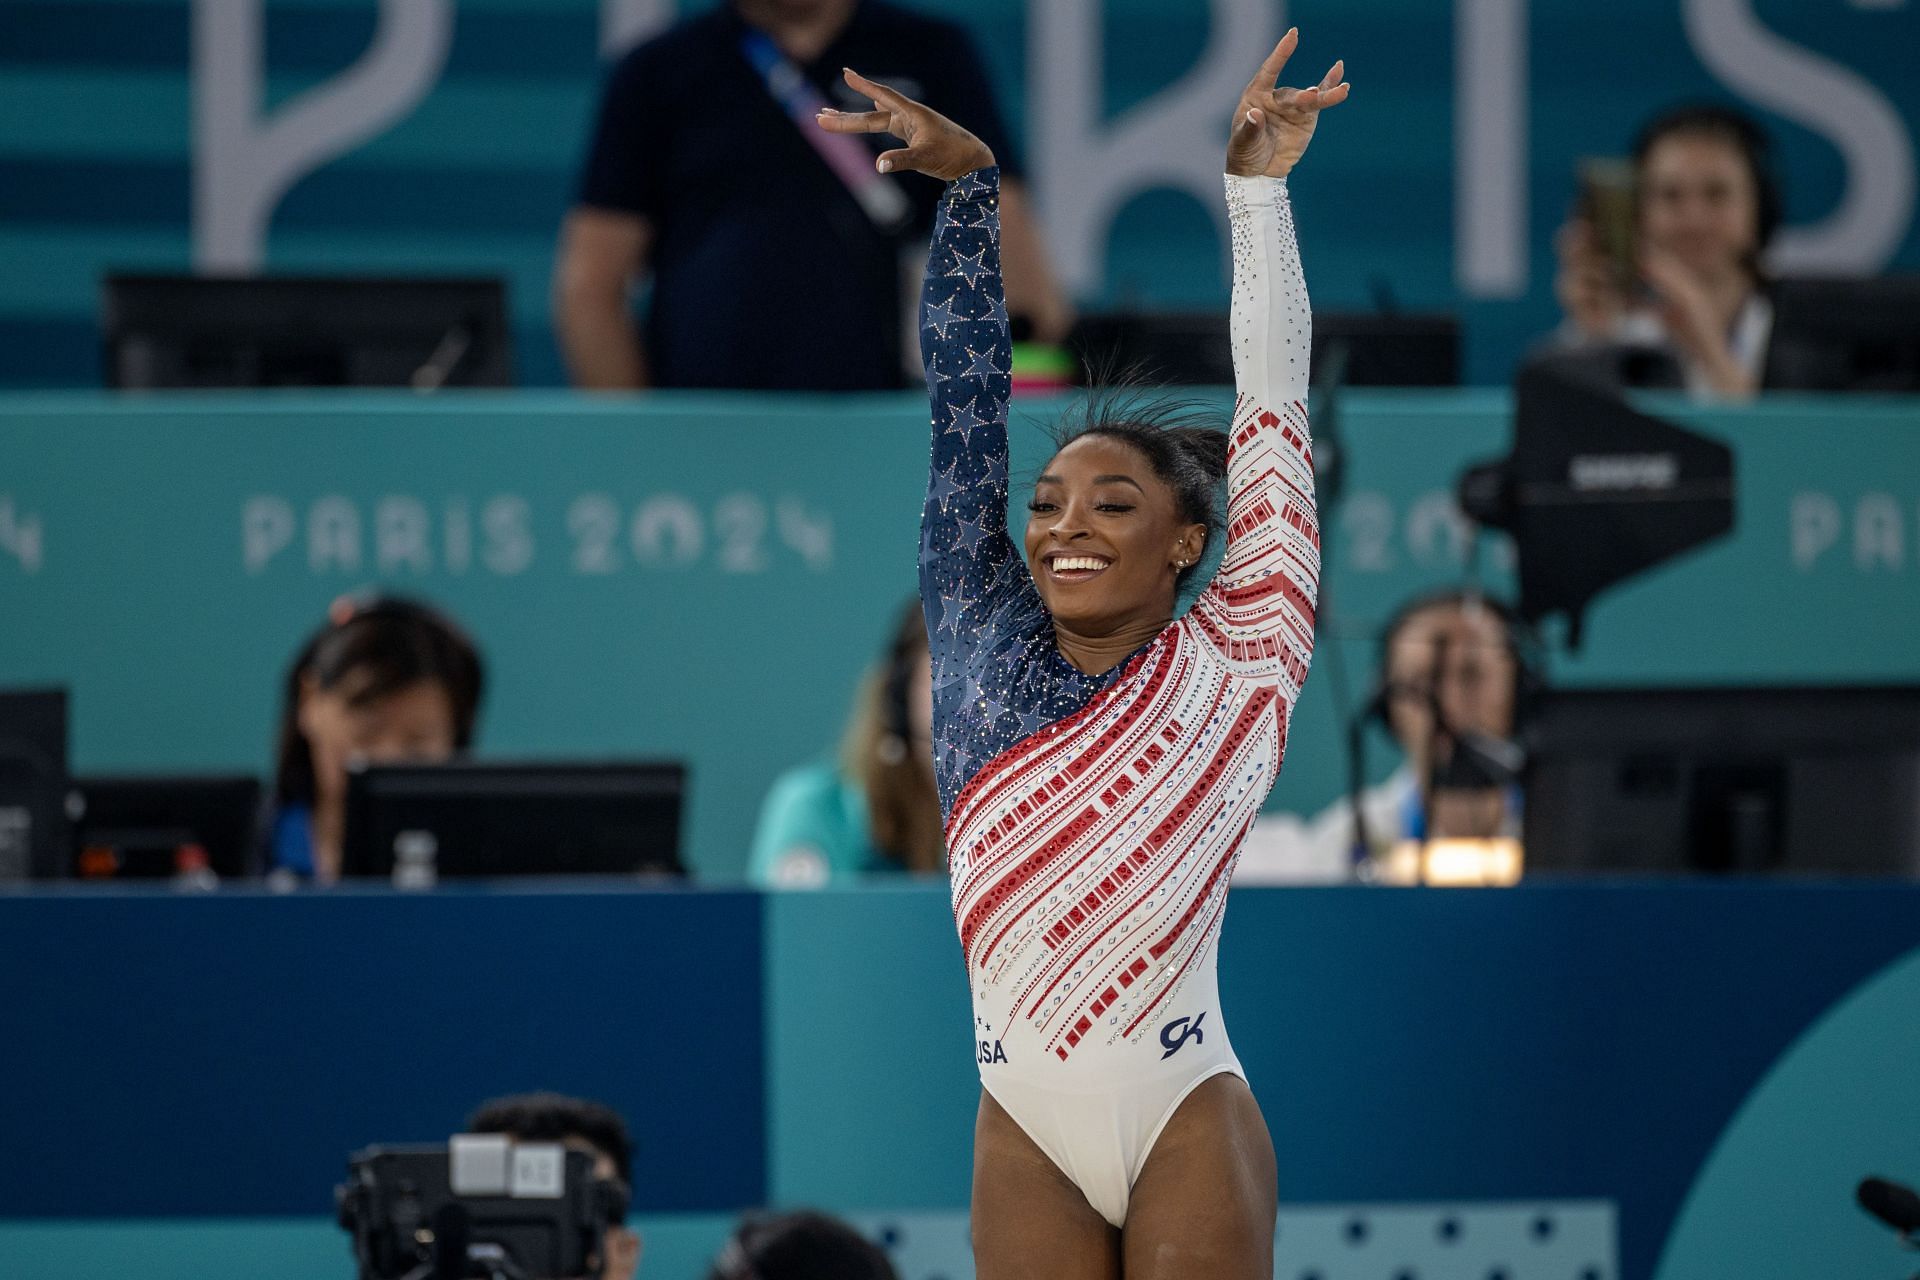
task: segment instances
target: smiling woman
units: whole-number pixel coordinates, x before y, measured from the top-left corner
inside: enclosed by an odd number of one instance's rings
[[[1310,317],[1283,179],[1304,152],[1320,111],[1347,97],[1339,63],[1309,90],[1273,87],[1298,38],[1291,31],[1261,66],[1234,109],[1225,180],[1235,259],[1232,329],[1238,400],[1226,434],[1140,403],[1097,406],[1075,425],[1036,483],[1021,555],[1006,528],[1010,333],[1000,276],[999,175],[989,150],[953,122],[849,71],[848,80],[882,109],[821,117],[832,132],[893,132],[909,145],[878,157],[881,169],[913,168],[948,181],[927,264],[921,341],[932,403],[933,459],[923,521],[920,586],[931,646],[935,772],[945,817],[954,909],[974,997],[974,1050],[984,1089],[977,1125],[972,1225],[981,1278],[1271,1277],[1276,1181],[1272,1146],[1219,1014],[1215,958],[1228,881],[1242,841],[1275,777],[1311,650],[1319,556],[1305,406]],[[1226,536],[1220,571],[1184,617],[1173,619],[1179,587],[1217,528]],[[1216,485],[1227,479],[1225,520],[1216,515]]]
[[[1172,614],[1176,596],[1194,574],[1222,519],[1217,494],[1228,468],[1227,434],[1207,422],[1217,415],[1202,403],[1156,397],[1142,387],[1124,387],[1098,395],[1055,428],[1056,454],[1036,481],[1024,542],[1028,565],[1054,623],[1062,651],[1082,670],[1102,670],[1108,653],[1127,654],[1148,637],[1124,634],[1143,603],[1152,606],[1133,625],[1158,630]],[[1099,589],[1077,592],[1059,589],[1097,578]]]

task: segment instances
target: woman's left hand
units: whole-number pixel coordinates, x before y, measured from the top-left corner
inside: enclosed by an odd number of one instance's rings
[[[876,111],[846,113],[827,108],[816,119],[821,128],[834,133],[888,133],[905,141],[907,147],[886,151],[876,158],[876,167],[882,172],[911,169],[948,182],[996,163],[991,150],[974,135],[937,112],[877,82],[871,81],[848,68],[842,72],[848,86],[875,101]]]
[[[1755,378],[1734,358],[1728,334],[1732,319],[1721,317],[1709,292],[1678,258],[1651,248],[1643,248],[1640,258],[1641,274],[1656,296],[1660,317],[1673,343],[1697,365],[1714,391],[1724,397],[1739,398],[1752,395],[1757,389]]]
[[[1319,84],[1303,90],[1275,86],[1282,69],[1298,45],[1298,28],[1290,29],[1262,65],[1239,99],[1227,153],[1226,172],[1238,176],[1284,177],[1300,159],[1314,134],[1319,112],[1345,101],[1351,88],[1343,79],[1345,63],[1337,60]]]

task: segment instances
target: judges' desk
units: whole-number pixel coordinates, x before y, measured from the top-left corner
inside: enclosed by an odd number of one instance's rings
[[[462,620],[486,650],[491,676],[479,747],[494,755],[675,755],[692,762],[690,862],[710,877],[739,873],[760,797],[779,770],[832,751],[862,670],[880,652],[897,608],[913,594],[927,426],[919,397],[664,396],[631,399],[528,393],[410,396],[296,393],[195,396],[0,395],[0,683],[54,682],[73,688],[75,767],[87,771],[266,770],[283,667],[336,594],[373,585],[434,599]],[[1563,682],[1920,681],[1920,401],[1801,398],[1710,412],[1667,401],[1676,419],[1731,443],[1741,489],[1733,534],[1603,596],[1589,616],[1585,651],[1552,664]],[[1451,491],[1464,465],[1504,452],[1510,424],[1505,392],[1350,392],[1340,407],[1348,458],[1345,496],[1327,525],[1329,611],[1273,804],[1307,813],[1331,801],[1344,786],[1343,740],[1325,646],[1341,644],[1352,697],[1365,693],[1379,624],[1408,595],[1463,578],[1469,543]],[[1014,425],[1014,506],[1045,456],[1046,402],[1020,402]],[[1488,542],[1482,578],[1497,589],[1511,579],[1508,549]]]

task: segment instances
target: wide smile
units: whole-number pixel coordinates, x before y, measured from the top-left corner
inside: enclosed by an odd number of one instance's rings
[[[1071,553],[1053,552],[1044,557],[1048,575],[1053,581],[1064,584],[1082,583],[1097,577],[1111,565],[1112,560],[1108,557],[1086,553]]]

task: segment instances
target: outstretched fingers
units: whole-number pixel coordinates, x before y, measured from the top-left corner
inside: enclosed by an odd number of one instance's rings
[[[868,79],[850,68],[843,68],[843,77],[848,85],[874,101],[878,106],[895,111],[905,112],[913,105],[911,101],[885,85]]]
[[[889,111],[843,112],[829,108],[818,114],[817,121],[821,127],[830,132],[841,133],[890,133],[894,113]]]
[[[1264,61],[1248,85],[1249,92],[1270,93],[1274,90],[1281,72],[1298,45],[1298,27],[1288,30]]]

